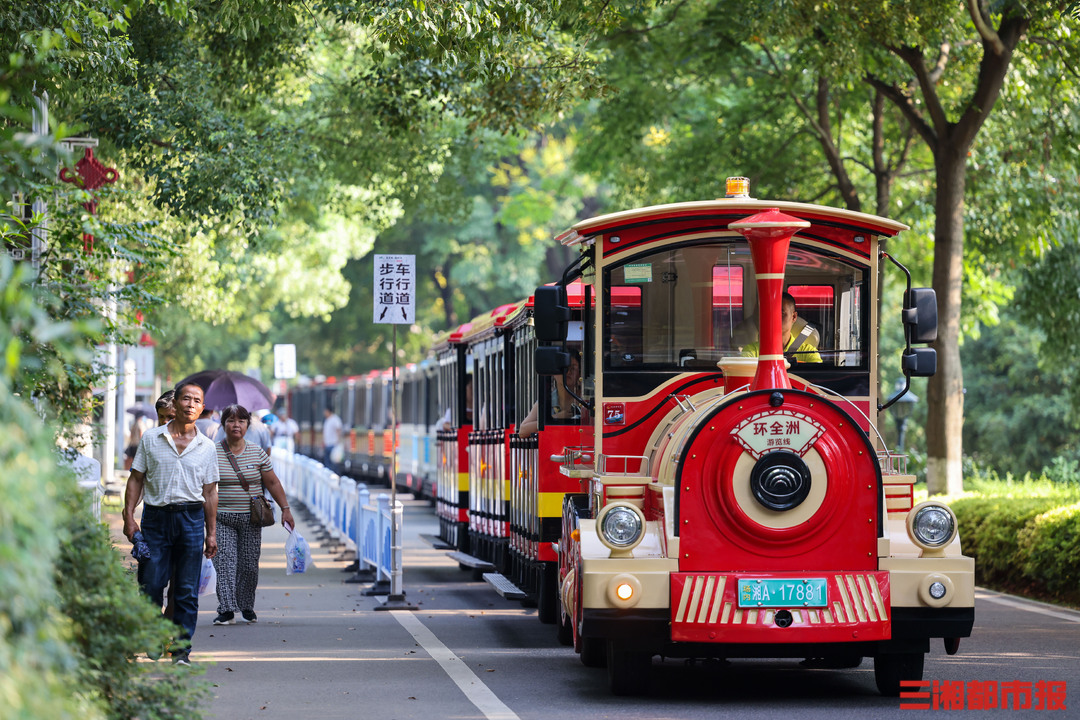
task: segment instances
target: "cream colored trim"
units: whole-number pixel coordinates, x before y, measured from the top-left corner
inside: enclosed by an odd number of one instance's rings
[[[786,213],[806,213],[833,218],[857,225],[872,225],[875,229],[867,228],[867,234],[873,235],[876,228],[895,233],[908,229],[907,225],[886,218],[848,210],[794,202],[757,200],[742,198],[723,198],[715,200],[657,205],[602,215],[576,223],[571,229],[583,238],[595,234],[598,227],[629,222],[644,217],[680,212],[688,213],[703,212],[729,212],[745,210],[749,215],[772,207]]]
[[[797,508],[784,512],[772,511],[764,507],[754,498],[750,485],[750,476],[756,462],[750,454],[744,451],[740,456],[734,468],[732,481],[734,494],[739,507],[750,519],[766,527],[774,529],[784,529],[793,527],[811,519],[821,506],[826,496],[828,481],[827,471],[823,460],[816,449],[811,448],[803,458],[811,473],[811,487],[809,495]]]
[[[969,607],[974,605],[974,559],[967,557],[926,558],[900,558],[894,557],[881,559],[880,569],[890,571],[891,601],[892,607]],[[940,581],[943,577],[947,579],[946,588],[951,582],[952,590],[935,605],[929,604],[924,598],[929,599],[928,585],[936,580]]]

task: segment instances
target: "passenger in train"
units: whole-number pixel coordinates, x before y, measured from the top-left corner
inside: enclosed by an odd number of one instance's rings
[[[574,389],[574,393],[580,396],[581,392],[580,355],[577,351],[571,351],[570,364],[563,376],[556,376],[552,399],[552,410],[554,418],[578,418],[581,414],[581,409],[577,402],[567,390],[567,384]],[[534,402],[533,406],[518,428],[519,437],[525,438],[533,436],[538,432],[539,424],[539,407],[538,402]]]
[[[822,363],[822,358],[818,352],[817,341],[818,334],[812,326],[804,322],[798,322],[798,314],[796,310],[796,301],[790,293],[785,292],[782,296],[782,337],[784,341],[784,353],[791,356],[800,363]],[[745,346],[742,352],[743,357],[757,357],[759,353],[759,342],[752,342]],[[800,329],[798,334],[793,334],[793,329],[797,324]]]
[[[472,419],[473,403],[473,380],[472,375],[467,375],[464,388],[466,407],[466,416],[463,420],[463,425],[471,425],[473,421]],[[443,415],[436,424],[436,430],[447,430],[453,428],[452,412],[452,408],[448,407]]]

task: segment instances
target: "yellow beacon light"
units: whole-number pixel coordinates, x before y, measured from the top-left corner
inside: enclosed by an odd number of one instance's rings
[[[726,197],[731,198],[749,198],[749,179],[745,177],[728,177],[726,180]]]
[[[630,599],[634,593],[633,587],[627,583],[621,583],[617,586],[616,593],[619,598],[620,599],[625,601]]]

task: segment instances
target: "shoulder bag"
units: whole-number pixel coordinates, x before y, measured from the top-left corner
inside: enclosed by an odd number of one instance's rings
[[[273,525],[275,521],[273,509],[263,494],[251,495],[250,514],[250,524],[257,527],[265,527]],[[250,484],[243,475],[233,454],[227,445],[227,441],[223,440],[220,444],[223,448],[227,458],[235,471],[238,479],[245,492],[249,491]]]

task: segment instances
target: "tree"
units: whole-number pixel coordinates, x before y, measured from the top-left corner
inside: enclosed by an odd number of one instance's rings
[[[1068,40],[1067,25],[1073,21],[1056,7],[1007,1],[991,8],[978,0],[970,0],[964,7],[917,1],[883,5],[856,1],[829,4],[828,10],[809,2],[795,2],[782,30],[806,28],[806,35],[816,37],[823,56],[831,53],[833,63],[864,68],[862,80],[894,103],[931,152],[934,160],[934,258],[933,281],[939,302],[938,371],[929,384],[928,449],[927,480],[931,493],[956,492],[962,489],[963,376],[960,355],[964,246],[964,206],[969,156],[1002,91],[1016,50],[1046,32],[1067,57],[1075,56],[1078,48]]]
[[[929,387],[929,483],[933,492],[959,489],[961,478],[962,375],[959,349],[965,322],[960,312],[966,273],[1000,301],[1008,295],[986,263],[1033,251],[1023,232],[1009,236],[984,222],[970,252],[965,244],[965,203],[969,173],[988,186],[992,170],[1025,162],[1019,151],[1007,152],[983,132],[1001,93],[1049,112],[1038,117],[1062,121],[1052,107],[1073,96],[1076,20],[1055,7],[1008,2],[995,5],[929,2],[871,3],[860,1],[822,3],[808,0],[782,4],[761,3],[729,8],[679,2],[639,17],[608,39],[616,61],[647,78],[629,82],[637,93],[607,104],[630,118],[623,130],[595,145],[615,147],[629,135],[632,151],[652,145],[663,149],[648,156],[675,170],[668,175],[653,163],[632,162],[625,186],[666,189],[678,198],[702,176],[696,169],[724,158],[748,160],[768,169],[754,183],[765,194],[811,199],[834,197],[852,209],[873,189],[876,211],[921,227],[921,193],[928,190],[933,198],[933,284],[938,293],[941,322],[938,342],[939,370]],[[1016,193],[980,194],[979,214],[1005,223],[1006,207],[1017,207],[1040,191],[1061,189],[1052,173],[1027,173],[1032,182]],[[1048,121],[1013,118],[1006,112],[997,129],[1009,128],[1009,137],[1053,138]],[[928,189],[917,175],[898,186],[903,194],[892,201],[905,161],[934,182]],[[1067,142],[1043,148],[1063,165],[1072,159]],[[977,316],[992,321],[997,307],[983,299]],[[1043,240],[1050,233],[1045,213],[1034,224]],[[643,134],[641,118],[651,115],[662,120]],[[969,169],[970,157],[984,154],[981,171]],[[1034,207],[1024,209],[1025,220],[1038,215]],[[699,160],[680,149],[695,146]],[[616,124],[605,122],[605,135]]]

